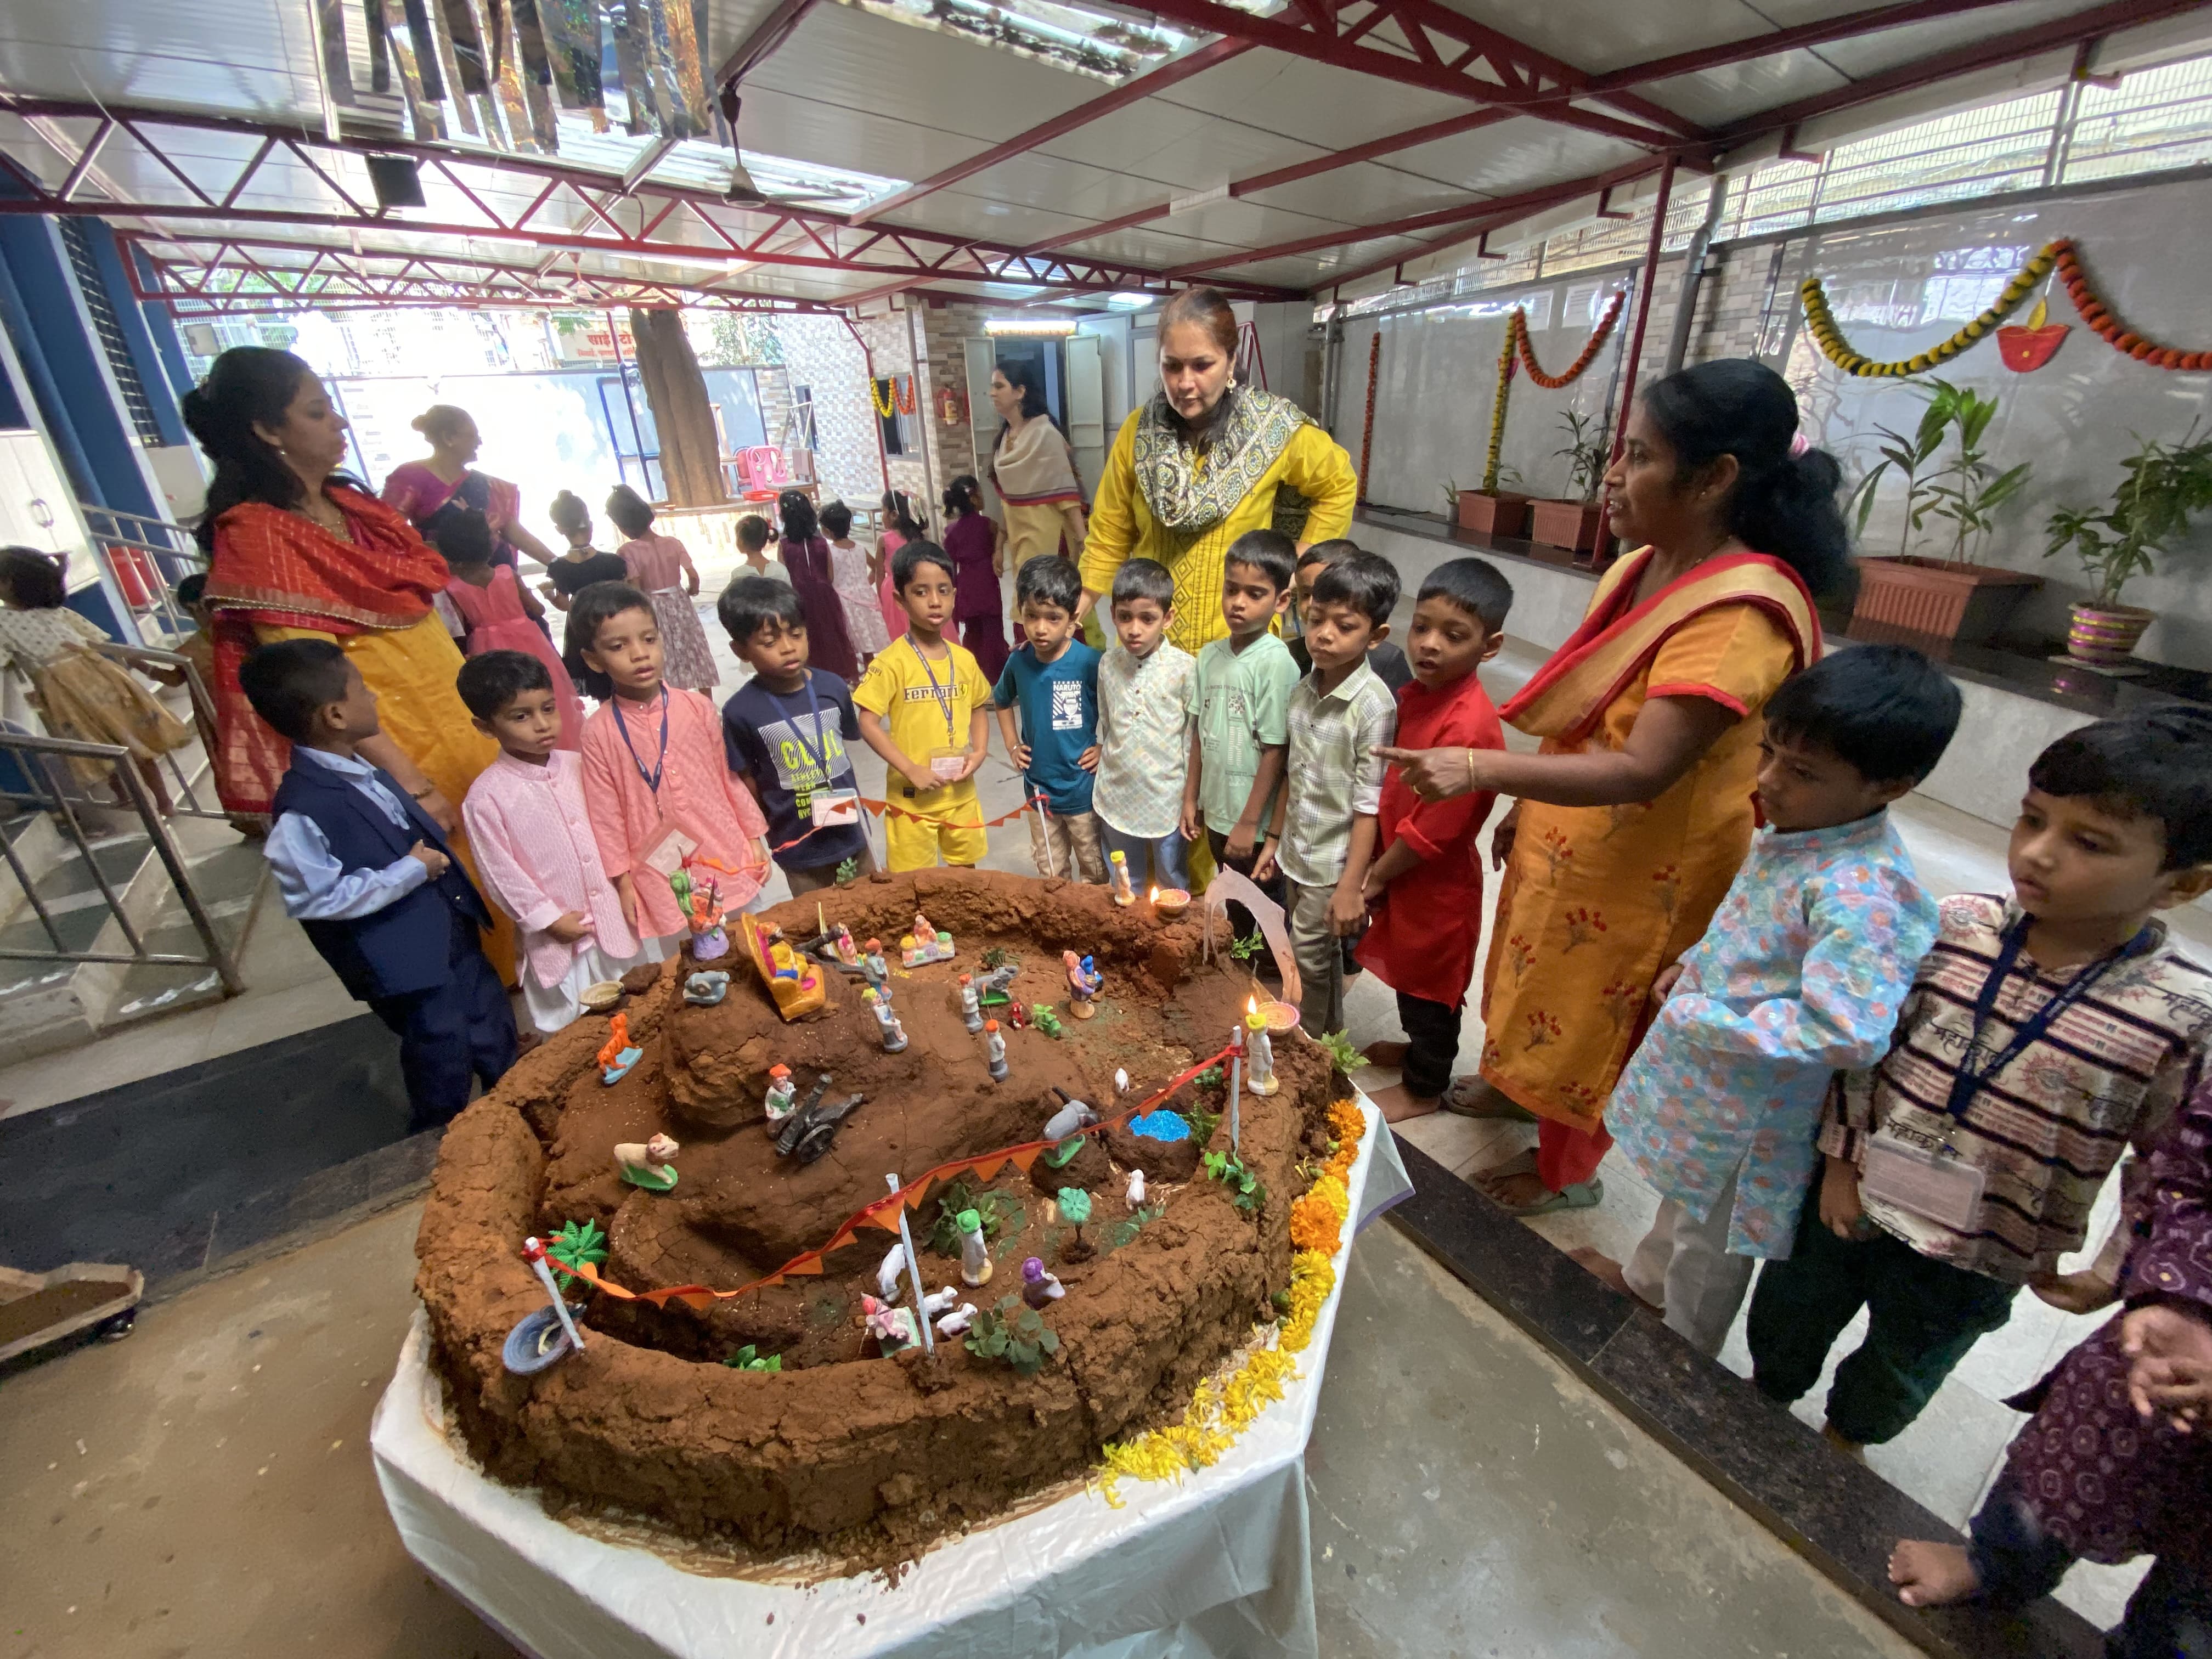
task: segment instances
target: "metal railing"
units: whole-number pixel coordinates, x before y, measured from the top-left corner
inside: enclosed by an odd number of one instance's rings
[[[217,729],[211,693],[200,677],[193,659],[178,653],[110,641],[98,647],[103,653],[128,665],[180,672],[195,718],[196,729],[202,738],[201,763],[188,777],[174,750],[161,755],[159,764],[165,764],[176,784],[168,811],[170,815],[222,820],[229,817],[216,800],[203,805],[194,787],[195,781],[211,780],[214,756],[205,751],[205,742]]]
[[[195,624],[174,601],[172,589],[186,574],[207,569],[207,560],[189,528],[172,521],[80,501],[76,503],[91,534],[94,554],[118,592],[138,618],[154,618],[157,631],[173,640],[191,634]]]
[[[0,728],[0,757],[10,762],[23,787],[0,787],[0,800],[45,812],[91,875],[109,915],[129,948],[127,951],[106,951],[69,945],[19,851],[16,836],[0,834],[0,851],[52,948],[42,951],[0,944],[0,960],[213,968],[229,995],[245,989],[236,962],[218,933],[179,849],[129,751],[119,745],[33,736]],[[204,948],[199,956],[153,951],[99,861],[85,819],[88,811],[134,812]],[[88,762],[105,766],[118,799],[113,806],[94,802],[70,785],[76,766]]]

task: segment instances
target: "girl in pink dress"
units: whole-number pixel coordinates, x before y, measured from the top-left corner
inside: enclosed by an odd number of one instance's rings
[[[900,491],[885,491],[881,501],[883,521],[886,527],[880,534],[869,573],[876,586],[889,640],[895,641],[908,630],[908,619],[892,583],[892,562],[896,551],[908,542],[926,537],[927,528],[915,514],[909,498]]]
[[[693,602],[701,589],[701,579],[681,539],[649,532],[656,514],[653,507],[626,484],[611,492],[605,505],[608,515],[628,539],[617,550],[628,567],[631,583],[647,594],[659,623],[669,683],[703,692],[719,685],[719,672]]]
[[[466,625],[465,654],[471,658],[500,649],[526,653],[546,664],[562,720],[557,747],[569,751],[580,749],[584,717],[580,701],[560,657],[541,624],[544,611],[537,598],[521,586],[512,564],[494,564],[495,537],[483,514],[465,510],[444,515],[437,529],[434,543],[455,578],[445,592]]]
[[[756,898],[770,872],[765,819],[752,795],[728,770],[719,710],[698,692],[663,684],[664,650],[654,609],[643,592],[611,581],[586,587],[567,613],[566,648],[576,681],[603,704],[586,722],[581,757],[586,803],[604,867],[616,890],[625,919],[641,939],[668,939],[685,930],[685,921],[666,879],[690,842],[695,863],[715,881],[724,910],[733,914]]]

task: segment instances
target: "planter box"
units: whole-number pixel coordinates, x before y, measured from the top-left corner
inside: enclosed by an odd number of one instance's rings
[[[1499,491],[1493,494],[1475,490],[1462,490],[1457,497],[1460,527],[1492,536],[1517,538],[1524,534],[1531,498],[1514,492]]]
[[[1986,641],[1998,633],[2022,598],[2043,584],[2040,577],[1997,568],[1907,556],[1892,558],[1867,558],[1860,561],[1861,584],[1852,617],[1921,634],[1971,643]]]
[[[1598,544],[1604,520],[1603,511],[1595,504],[1565,499],[1540,499],[1530,502],[1530,539],[1540,544],[1569,549],[1579,553],[1593,551]]]

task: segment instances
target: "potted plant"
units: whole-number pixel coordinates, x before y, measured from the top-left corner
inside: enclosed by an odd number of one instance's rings
[[[1525,533],[1531,497],[1516,487],[1522,481],[1512,467],[1501,467],[1493,487],[1477,489],[1452,487],[1447,490],[1459,527],[1490,536],[1516,538]]]
[[[1860,560],[1861,585],[1852,618],[1946,639],[1980,642],[1996,635],[2022,597],[2042,582],[2039,577],[1971,560],[1992,526],[1996,511],[2023,489],[2031,469],[2027,462],[1999,473],[1980,447],[1998,408],[1997,399],[1936,379],[1924,389],[1929,404],[1911,437],[1879,428],[1882,458],[1863,478],[1852,501],[1863,531],[1881,477],[1894,470],[1904,480],[1905,494],[1898,555]],[[1909,551],[1914,533],[1927,531],[1932,520],[1951,526],[1950,545],[1936,556]],[[1923,479],[1923,470],[1954,436],[1958,451],[1950,464]]]
[[[2153,571],[2153,553],[2164,553],[2194,515],[2212,510],[2212,438],[2198,439],[2195,423],[2177,444],[2137,437],[2139,450],[2121,465],[2125,477],[2103,510],[2063,508],[2049,519],[2047,557],[2071,549],[2094,585],[2090,598],[2073,605],[2068,656],[2094,666],[2125,662],[2155,612],[2119,603],[2123,586],[2136,573]]]
[[[1530,504],[1530,539],[1539,544],[1569,549],[1579,553],[1595,550],[1603,517],[1595,501],[1609,461],[1610,447],[1599,417],[1571,410],[1563,415],[1559,424],[1570,441],[1553,453],[1570,461],[1567,498],[1534,500]]]

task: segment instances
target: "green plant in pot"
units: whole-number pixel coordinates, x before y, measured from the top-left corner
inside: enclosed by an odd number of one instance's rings
[[[1983,446],[1999,408],[1998,399],[1932,377],[1920,390],[1929,403],[1913,434],[1875,428],[1881,459],[1865,472],[1847,509],[1863,533],[1882,479],[1894,473],[1905,485],[1897,555],[1862,559],[1854,623],[1868,622],[1947,640],[1982,641],[1995,635],[2024,593],[2040,585],[2040,577],[1973,562],[2000,509],[2024,489],[2032,469],[2027,462],[1998,471]],[[1911,552],[1914,538],[1934,526],[1948,539],[1931,553]],[[1953,459],[1931,473],[1927,470],[1948,444],[1956,444]]]
[[[1611,447],[1601,416],[1570,410],[1563,414],[1559,425],[1567,441],[1553,453],[1569,463],[1567,496],[1532,501],[1530,539],[1541,544],[1566,548],[1577,552],[1594,551],[1601,532],[1602,516],[1596,500],[1608,465]]]
[[[2135,574],[2154,571],[2153,555],[2165,555],[2196,516],[2212,510],[2212,437],[2200,439],[2194,423],[2177,443],[2137,438],[2138,450],[2121,465],[2124,477],[2108,506],[2099,509],[2059,508],[2048,520],[2046,557],[2070,550],[2079,558],[2093,585],[2091,597],[2073,605],[2068,650],[2070,658],[2104,667],[2127,660],[2155,612],[2121,603],[2122,588]]]

